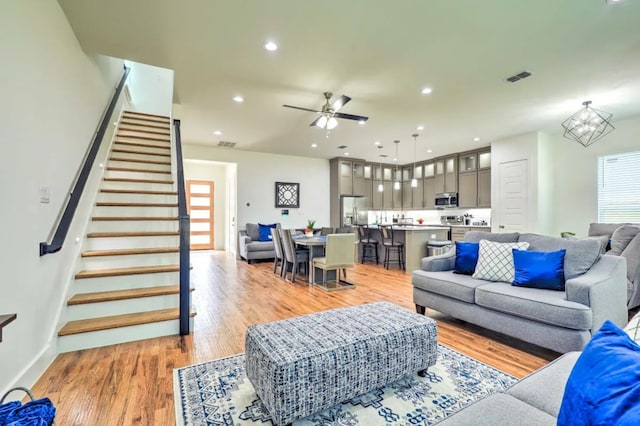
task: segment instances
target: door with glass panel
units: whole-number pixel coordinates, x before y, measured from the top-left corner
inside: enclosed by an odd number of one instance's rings
[[[213,215],[214,201],[214,182],[210,181],[196,180],[187,180],[187,200],[188,212],[190,216],[190,248],[193,250],[209,250],[213,249],[214,235],[214,219]]]

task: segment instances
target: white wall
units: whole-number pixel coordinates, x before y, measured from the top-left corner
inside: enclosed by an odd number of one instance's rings
[[[289,156],[211,147],[185,143],[183,147],[184,158],[237,163],[237,227],[242,230],[247,222],[273,223],[280,222],[284,228],[301,228],[306,226],[308,219],[314,219],[319,223],[329,223],[329,160]],[[281,208],[275,208],[275,185],[277,181],[284,182],[300,182],[300,209],[289,208],[289,217],[281,217]]]
[[[185,181],[190,179],[214,181],[214,249],[218,249],[223,250],[227,249],[226,245],[227,211],[228,207],[227,182],[227,165],[211,161],[191,160],[184,160],[184,167]]]
[[[55,321],[64,293],[79,246],[72,243],[79,225],[76,221],[61,252],[41,257],[38,252],[39,242],[47,240],[67,199],[67,195],[105,107],[113,92],[108,72],[100,70],[96,63],[83,53],[58,3],[52,0],[0,1],[0,53],[4,64],[0,69],[0,81],[4,82],[0,103],[0,195],[3,205],[0,215],[3,242],[0,246],[0,269],[4,273],[0,285],[0,313],[17,313],[17,319],[3,330],[3,340],[0,344],[0,393],[15,385],[31,386],[55,355]],[[50,190],[50,204],[39,204],[39,186],[47,186]],[[87,218],[85,213],[77,222],[81,223]],[[102,65],[113,64],[107,59]]]
[[[167,69],[139,63],[127,60],[126,65],[132,68],[127,82],[132,99],[132,110],[152,114],[167,116],[171,115],[173,100],[174,71]]]
[[[560,133],[550,136],[553,147],[553,168],[555,172],[555,178],[553,183],[554,215],[552,235],[558,235],[563,231],[573,231],[579,236],[587,236],[589,223],[597,221],[597,157],[606,155],[640,150],[640,116],[614,122],[615,130],[587,148],[575,142],[565,138]]]

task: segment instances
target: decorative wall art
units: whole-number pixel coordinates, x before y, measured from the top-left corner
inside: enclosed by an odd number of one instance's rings
[[[299,183],[275,182],[275,208],[283,208],[287,207],[292,208],[299,208]]]

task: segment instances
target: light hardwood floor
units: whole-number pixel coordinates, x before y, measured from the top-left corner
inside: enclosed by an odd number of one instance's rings
[[[175,368],[244,352],[244,335],[248,325],[282,319],[332,308],[384,300],[414,310],[410,275],[371,264],[359,265],[348,272],[349,281],[356,283],[357,288],[328,293],[316,288],[310,288],[301,277],[293,284],[284,281],[272,272],[272,262],[249,265],[222,251],[192,253],[193,304],[197,312],[193,334],[186,336],[171,336],[63,354],[59,355],[32,389],[36,397],[49,396],[58,409],[57,425],[171,425],[175,424],[172,373]],[[521,377],[553,360],[558,354],[465,323],[428,310],[426,314],[438,320],[439,342],[517,377]]]

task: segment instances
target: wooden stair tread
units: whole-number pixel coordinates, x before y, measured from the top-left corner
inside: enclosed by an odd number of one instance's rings
[[[141,183],[164,184],[174,184],[173,180],[166,180],[146,179],[142,179],[122,178],[118,178],[107,177],[103,178],[104,181],[115,182],[122,182]]]
[[[163,126],[153,125],[151,124],[141,123],[130,121],[125,118],[119,123],[129,126],[138,126],[151,128],[169,130],[170,126],[168,122]],[[155,123],[159,124],[163,124],[164,123],[158,122]],[[135,119],[130,117],[129,117],[131,119]]]
[[[95,232],[87,234],[87,238],[103,238],[126,237],[148,237],[171,236],[180,236],[179,231],[147,231],[143,232]]]
[[[177,216],[93,216],[92,219],[94,221],[178,221],[179,217]]]
[[[135,111],[125,110],[123,115],[140,115],[150,117],[155,117],[164,119],[168,121],[170,121],[170,117],[161,115],[146,113],[139,112]]]
[[[161,165],[165,165],[170,166],[171,162],[169,161],[151,160],[140,159],[124,158],[114,157],[110,157],[109,160],[112,161],[130,162],[135,163],[152,164]]]
[[[93,257],[108,256],[127,255],[150,254],[173,253],[179,253],[179,247],[155,247],[153,248],[122,249],[108,250],[101,250],[85,251],[81,253],[81,257]]]
[[[112,153],[123,153],[130,154],[143,155],[156,156],[167,157],[171,157],[171,154],[165,153],[158,153],[139,151],[124,149],[114,148],[113,150],[112,148]],[[142,146],[139,144],[135,144],[133,145]],[[162,147],[162,149],[166,149],[168,148]]]
[[[133,139],[147,140],[154,141],[169,143],[170,143],[170,139],[147,136],[131,135],[123,135],[119,133],[115,136],[118,137]]]
[[[155,195],[172,195],[176,196],[178,195],[176,191],[170,191],[148,190],[124,189],[101,189],[100,192],[107,193],[113,193],[132,194]]]
[[[128,127],[122,126],[118,127],[119,132],[117,133],[124,132],[131,132],[147,134],[155,135],[159,135],[170,136],[170,132],[167,131],[165,132],[153,130],[145,130]]]
[[[171,125],[170,121],[164,120],[160,120],[149,117],[139,116],[128,115],[124,114],[122,118],[124,120],[134,120],[152,123],[165,125],[169,127]]]
[[[180,270],[179,265],[175,264],[173,265],[167,265],[145,266],[121,268],[90,270],[84,270],[79,272],[75,275],[75,279],[96,278],[103,277],[131,275],[171,272],[177,272]]]
[[[157,149],[170,150],[171,148],[169,144],[166,144],[166,146],[159,145],[155,144],[141,143],[125,141],[119,141],[117,140],[113,143],[115,144],[131,146]],[[170,154],[156,154],[159,155],[166,155],[170,156]],[[152,155],[154,153],[143,153],[146,154]]]
[[[167,309],[137,313],[112,316],[81,320],[71,321],[65,324],[58,332],[58,336],[63,336],[88,332],[104,330],[151,323],[172,320],[177,320],[179,317],[179,308]],[[195,311],[190,313],[191,318],[196,315]]]
[[[120,202],[98,202],[95,206],[108,207],[178,207],[178,203],[142,203]]]
[[[109,166],[105,169],[108,171],[119,171],[128,172],[145,173],[166,174],[171,174],[171,171],[162,170],[146,169],[127,168],[125,167],[115,167]]]
[[[180,291],[178,283],[174,285],[168,285],[152,287],[122,290],[77,294],[67,301],[67,306],[114,301],[148,297],[160,296],[174,294],[179,294]],[[189,291],[193,292],[195,288],[191,287]]]

